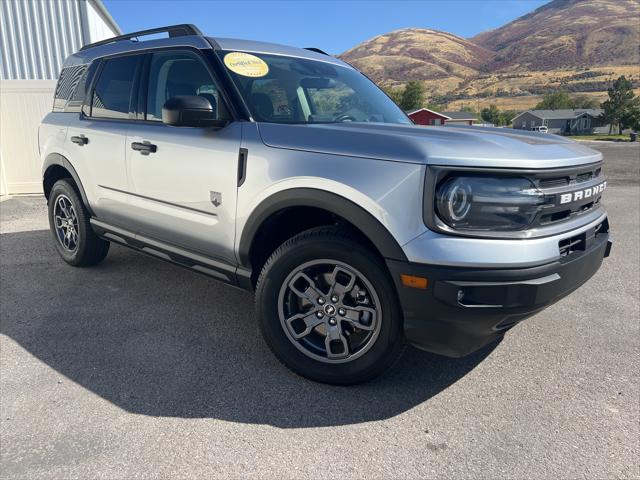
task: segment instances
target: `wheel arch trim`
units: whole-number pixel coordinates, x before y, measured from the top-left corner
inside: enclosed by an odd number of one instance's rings
[[[265,199],[252,211],[243,228],[238,246],[238,253],[241,266],[251,268],[250,255],[254,239],[263,223],[276,213],[290,207],[310,207],[323,209],[346,220],[361,231],[375,246],[384,258],[407,261],[407,257],[399,244],[386,227],[375,217],[359,205],[344,197],[334,193],[323,190],[311,188],[292,188],[277,192]]]
[[[46,197],[46,191],[44,183],[45,177],[47,172],[51,167],[58,166],[63,168],[69,172],[77,187],[82,200],[86,208],[93,217],[94,214],[89,203],[88,198],[78,174],[67,158],[58,153],[51,153],[46,158],[43,164],[42,170],[43,184],[43,188]]]

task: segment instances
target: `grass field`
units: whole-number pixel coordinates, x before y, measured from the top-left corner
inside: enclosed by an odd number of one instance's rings
[[[621,135],[617,134],[610,134],[612,135],[604,134],[594,134],[590,135],[582,135],[570,136],[571,139],[575,140],[594,141],[592,140],[601,141],[613,141],[617,142],[621,141],[628,142],[630,141],[630,134],[624,134]]]

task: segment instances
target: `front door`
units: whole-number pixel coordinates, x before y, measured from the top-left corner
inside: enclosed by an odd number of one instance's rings
[[[142,93],[146,98],[145,119],[129,126],[125,151],[131,193],[130,214],[136,232],[163,242],[230,263],[236,263],[234,252],[237,170],[242,124],[238,122],[232,122],[222,129],[168,126],[162,123],[162,107],[168,98],[179,95],[201,95],[208,99],[221,118],[230,118],[216,83],[201,56],[195,52],[176,49],[151,53],[148,71],[148,90]],[[152,145],[147,150],[139,145]]]

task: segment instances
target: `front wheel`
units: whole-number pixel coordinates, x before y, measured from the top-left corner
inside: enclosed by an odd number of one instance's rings
[[[256,302],[261,329],[268,344],[276,356],[293,371],[312,380],[342,385],[359,383],[377,376],[393,364],[402,351],[402,319],[394,287],[384,264],[377,256],[340,229],[331,227],[321,227],[304,232],[294,237],[278,248],[264,266],[257,285]]]

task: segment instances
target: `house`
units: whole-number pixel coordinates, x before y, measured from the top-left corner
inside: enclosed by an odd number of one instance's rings
[[[77,51],[85,44],[122,34],[121,30],[106,9],[101,0],[0,0],[0,38],[2,46],[2,60],[0,68],[0,194],[42,193],[42,173],[37,141],[39,123],[43,116],[51,110],[56,82],[62,63],[67,56]]]
[[[512,119],[512,128],[519,129],[530,130],[538,126],[547,126],[549,133],[568,135],[600,133],[608,133],[609,129],[609,124],[605,123],[600,117],[602,109],[560,109],[556,110],[529,110],[521,113]]]
[[[407,112],[407,114],[417,125],[438,125],[457,124],[472,125],[476,118],[474,114],[462,111],[437,112],[426,108],[422,108]]]
[[[443,125],[445,121],[449,119],[447,116],[427,108],[422,108],[407,112],[407,114],[416,124],[421,125]]]
[[[445,124],[462,125],[473,125],[477,118],[475,114],[465,111],[445,111],[440,113],[448,118],[445,122]]]

